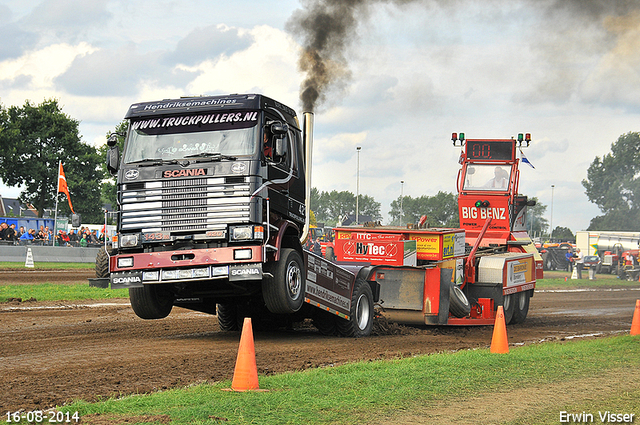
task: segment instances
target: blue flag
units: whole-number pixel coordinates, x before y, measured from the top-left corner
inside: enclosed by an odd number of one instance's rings
[[[522,162],[528,164],[530,166],[535,169],[535,168],[532,164],[526,157],[521,149],[520,150],[521,158]]]

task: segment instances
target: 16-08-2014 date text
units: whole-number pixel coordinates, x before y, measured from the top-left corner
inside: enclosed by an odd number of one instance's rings
[[[81,420],[78,412],[71,412],[47,411],[35,410],[33,411],[16,411],[12,412],[10,411],[6,412],[6,423],[21,423],[22,421],[26,421],[26,423],[49,423],[53,424],[70,423],[77,423]]]

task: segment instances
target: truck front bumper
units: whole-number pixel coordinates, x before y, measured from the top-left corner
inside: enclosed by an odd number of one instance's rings
[[[253,280],[261,280],[263,275],[262,268],[262,246],[242,246],[240,247],[230,247],[203,249],[115,255],[110,257],[110,278],[111,288],[133,288],[148,284],[226,279],[230,281]]]

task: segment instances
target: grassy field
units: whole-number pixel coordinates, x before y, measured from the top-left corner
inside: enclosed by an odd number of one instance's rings
[[[91,424],[91,418],[108,419],[116,423],[229,424],[355,424],[458,423],[557,424],[560,411],[579,413],[584,411],[598,417],[598,411],[640,414],[640,390],[637,385],[640,368],[640,337],[620,336],[593,340],[540,344],[512,348],[509,354],[492,354],[486,349],[431,355],[392,361],[363,362],[332,368],[315,369],[302,372],[260,377],[260,387],[269,391],[240,393],[224,391],[231,383],[206,384],[145,395],[130,396],[95,403],[77,402],[60,409],[69,412],[77,412]],[[601,392],[596,382],[621,376],[628,377]],[[465,417],[465,410],[478,410],[477,416],[470,421],[452,419]]]
[[[128,297],[128,289],[105,289],[89,287],[88,283],[76,284],[58,284],[46,283],[35,285],[0,285],[0,302],[6,302],[11,299],[17,299],[26,300],[33,299],[37,301],[66,301],[89,300],[95,300]]]

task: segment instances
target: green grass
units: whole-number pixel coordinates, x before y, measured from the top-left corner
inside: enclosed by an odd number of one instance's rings
[[[95,414],[134,417],[142,415],[169,415],[172,424],[345,424],[385,423],[394,420],[401,424],[403,415],[424,417],[435,404],[454,405],[459,400],[468,400],[477,396],[491,397],[492,393],[503,393],[532,386],[543,386],[588,377],[596,377],[608,370],[636,370],[640,365],[640,341],[639,337],[620,336],[593,340],[539,344],[514,348],[506,355],[491,354],[487,349],[464,351],[451,354],[440,354],[390,361],[363,362],[332,368],[315,369],[297,373],[288,373],[260,378],[260,387],[269,391],[240,393],[222,391],[231,385],[228,381],[213,385],[207,384],[144,395],[131,396],[94,403],[79,401],[64,407],[63,411],[79,411],[81,416]],[[559,406],[565,410],[595,409],[600,406],[605,410],[638,413],[638,391],[630,394],[613,389],[607,394],[608,400],[599,400],[593,404],[578,403],[574,406]],[[525,414],[536,419],[525,423],[558,423],[558,406],[539,405]]]
[[[106,299],[128,297],[128,289],[105,289],[90,287],[87,283],[78,284],[53,284],[49,283],[34,285],[0,285],[0,302],[5,302],[10,298],[19,298],[26,300],[33,298],[38,301],[68,301],[92,299]]]
[[[63,269],[91,269],[95,268],[95,263],[78,263],[76,262],[72,263],[50,262],[35,262],[34,265],[34,269],[38,270]],[[24,262],[0,262],[0,269],[25,269]]]

